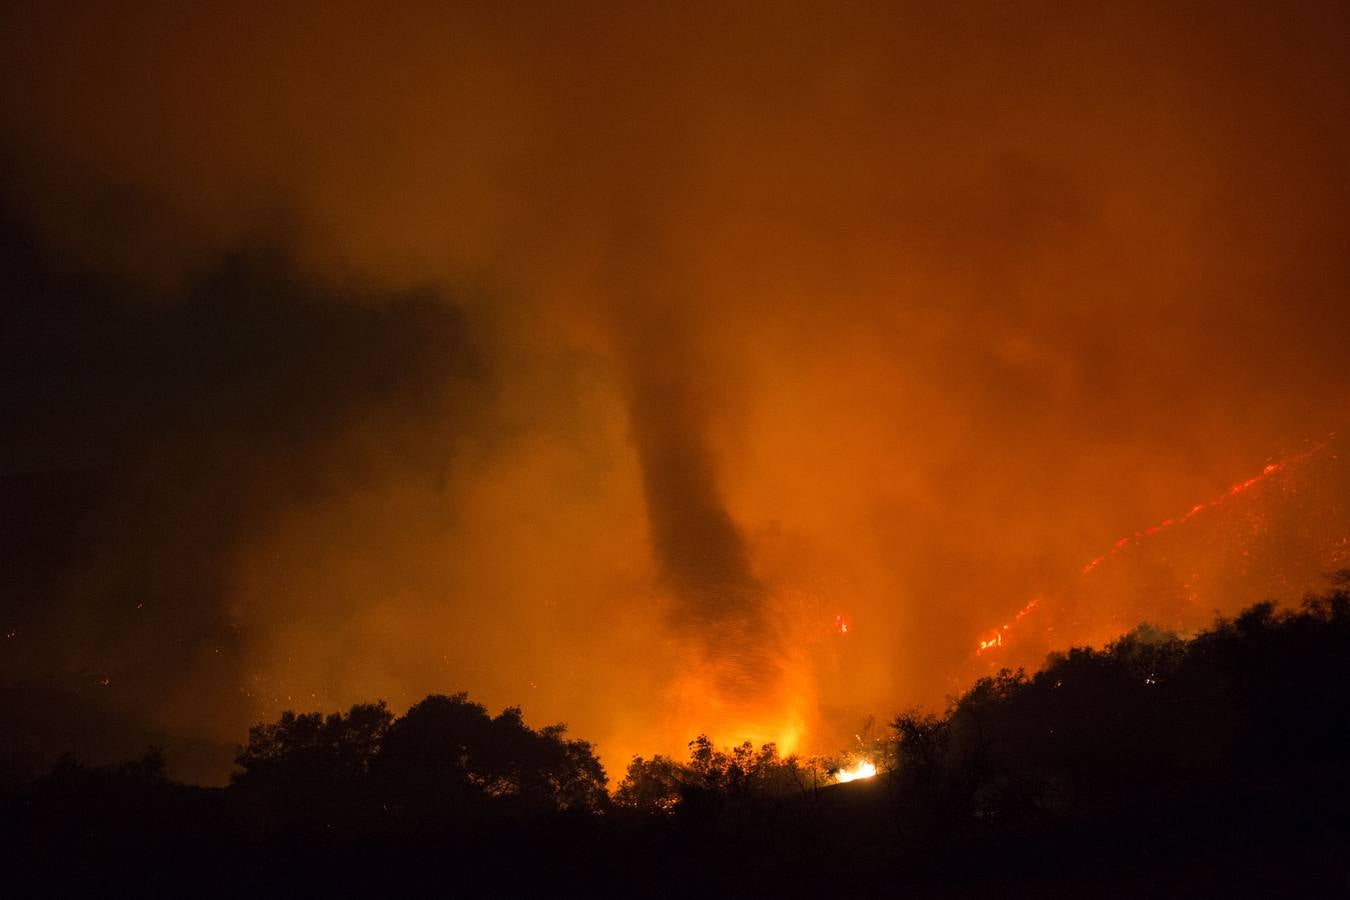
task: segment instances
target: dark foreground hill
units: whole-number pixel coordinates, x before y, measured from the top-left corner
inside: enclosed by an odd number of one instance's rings
[[[206,895],[675,896],[1342,896],[1350,894],[1350,597],[1341,589],[1284,614],[1262,604],[1187,641],[1143,627],[1103,650],[1076,649],[1054,657],[1035,676],[1009,672],[979,681],[940,716],[909,712],[894,719],[889,737],[869,749],[882,774],[847,784],[830,784],[826,766],[747,746],[724,751],[694,740],[689,761],[635,759],[612,797],[589,745],[556,728],[529,730],[514,709],[493,717],[463,696],[428,698],[397,719],[379,704],[325,717],[289,715],[253,730],[230,788],[206,789],[171,783],[156,755],[116,768],[88,768],[71,761],[4,797],[2,827],[7,879],[29,893],[140,892]]]

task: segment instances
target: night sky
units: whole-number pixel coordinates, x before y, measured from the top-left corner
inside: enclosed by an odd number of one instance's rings
[[[6,4],[0,30],[0,750],[8,767],[47,764],[62,751],[119,760],[158,742],[180,778],[220,783],[249,725],[289,708],[329,710],[383,697],[398,711],[429,693],[465,690],[494,709],[519,703],[532,724],[566,720],[618,772],[630,754],[677,751],[697,732],[829,751],[867,715],[938,703],[974,675],[1151,622],[1186,631],[1269,595],[1292,601],[1350,560],[1344,439],[1350,404],[1350,11],[1337,3],[1003,4],[322,4],[52,4]]]

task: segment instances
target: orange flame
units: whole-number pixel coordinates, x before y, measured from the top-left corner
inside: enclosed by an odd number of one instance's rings
[[[875,776],[878,772],[875,764],[867,760],[863,760],[846,769],[840,769],[835,775],[836,783],[846,783]]]
[[[1120,538],[1115,541],[1111,549],[1087,563],[1081,571],[1085,575],[1097,569],[1101,564],[1132,544],[1183,523],[1205,511],[1219,506],[1236,496],[1245,492],[1291,466],[1301,462],[1323,450],[1335,437],[1334,432],[1324,440],[1312,445],[1309,449],[1268,464],[1256,475],[1232,486],[1222,494],[1206,502],[1195,505],[1180,518],[1169,518],[1145,529]],[[990,637],[978,641],[977,655],[993,648],[1003,646],[1003,634],[1010,629],[1012,623],[1005,623],[1001,628],[993,630]],[[1013,622],[1021,619],[1035,608],[1037,601],[1033,600],[1015,615]]]
[[[1234,497],[1263,482],[1292,464],[1298,463],[1323,449],[1335,436],[1331,435],[1325,440],[1300,453],[1266,465],[1259,474],[1234,485],[1221,495],[1206,502],[1194,506],[1180,518],[1164,520],[1150,527],[1118,539],[1110,550],[1087,563],[1081,571],[1086,575],[1131,544],[1185,522],[1205,511],[1219,506]]]
[[[1032,599],[1019,611],[1010,622],[1005,622],[1002,627],[993,631],[991,637],[979,641],[979,647],[975,653],[979,654],[989,649],[1002,646],[1004,633],[1008,632],[1015,624],[1033,611],[1038,605],[1038,599]]]

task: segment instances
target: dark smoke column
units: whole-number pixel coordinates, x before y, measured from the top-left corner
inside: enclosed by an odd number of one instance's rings
[[[641,468],[653,553],[673,600],[669,625],[701,658],[698,662],[713,673],[723,705],[750,711],[772,696],[779,680],[777,640],[766,611],[766,589],[752,574],[745,540],[723,503],[706,437],[711,399],[717,390],[685,324],[682,311],[675,303],[657,303],[623,310],[620,342],[629,381],[630,422]]]

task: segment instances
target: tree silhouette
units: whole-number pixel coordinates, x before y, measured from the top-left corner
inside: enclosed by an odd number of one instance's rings
[[[630,761],[625,777],[616,788],[613,801],[620,806],[646,814],[671,814],[681,801],[688,778],[688,771],[682,764],[663,755],[657,755],[649,760],[637,755]]]
[[[796,755],[780,756],[774,743],[765,744],[757,749],[749,740],[729,749],[719,749],[705,733],[689,742],[689,762],[681,763],[660,754],[648,760],[638,756],[631,760],[624,779],[616,788],[613,801],[620,806],[650,814],[669,814],[679,812],[686,816],[715,817],[729,811],[739,814],[746,809],[761,811],[780,800],[813,792],[825,783],[827,767],[818,760],[803,760]]]
[[[567,739],[565,725],[552,725],[536,731],[525,725],[519,707],[510,707],[494,718],[484,708],[461,693],[450,696],[432,695],[417,704],[391,725],[375,764],[375,781],[401,809],[427,811],[436,804],[474,804],[485,798],[508,799],[525,806],[558,809],[596,809],[604,804],[606,776],[590,742]]]
[[[883,774],[868,786],[833,786],[821,761],[780,756],[775,745],[719,747],[705,734],[691,740],[687,759],[633,757],[609,805],[603,770],[590,743],[569,738],[562,724],[532,730],[516,706],[494,715],[464,694],[428,696],[396,719],[382,702],[330,714],[288,712],[251,730],[228,789],[193,788],[171,782],[158,751],[122,766],[88,767],[68,758],[18,793],[0,793],[0,827],[36,882],[175,876],[187,884],[206,875],[223,891],[285,879],[341,885],[355,894],[421,892],[447,878],[482,879],[504,895],[530,895],[556,889],[559,877],[604,894],[875,892],[905,885],[910,895],[993,892],[1011,881],[1089,893],[1085,872],[1144,871],[1208,853],[1229,869],[1285,847],[1343,847],[1350,838],[1350,785],[1344,761],[1350,753],[1350,703],[1342,688],[1350,679],[1350,595],[1345,583],[1291,611],[1261,603],[1189,639],[1143,625],[1102,649],[1074,648],[1052,655],[1039,672],[1003,671],[977,681],[939,716],[914,709],[894,718]]]
[[[257,725],[250,729],[248,744],[236,756],[237,770],[230,779],[239,787],[308,788],[318,791],[359,780],[365,776],[393,719],[384,701],[373,704],[356,704],[345,714],[298,714],[286,710],[275,723]]]

